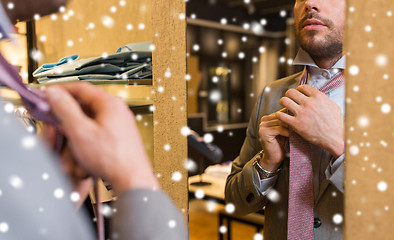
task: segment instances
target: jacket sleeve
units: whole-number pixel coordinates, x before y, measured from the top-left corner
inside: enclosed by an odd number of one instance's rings
[[[262,193],[259,189],[260,184],[257,176],[257,173],[254,168],[253,163],[258,152],[262,149],[259,138],[258,131],[260,122],[260,118],[259,114],[262,102],[262,98],[263,94],[261,94],[259,100],[253,110],[248,126],[246,135],[247,135],[239,155],[233,162],[231,172],[226,181],[225,194],[225,199],[227,203],[233,203],[235,206],[237,214],[245,214],[261,210],[267,202],[267,198]]]
[[[188,240],[188,234],[184,217],[173,203],[166,193],[160,191],[156,191],[144,189],[136,189],[125,193],[119,197],[115,205],[116,212],[113,217],[112,222],[113,230],[112,237],[121,240],[159,240],[163,239],[180,240]]]

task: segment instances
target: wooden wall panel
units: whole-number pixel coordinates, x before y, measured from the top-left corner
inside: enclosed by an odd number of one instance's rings
[[[347,25],[345,42],[347,55],[346,86],[347,91],[346,118],[346,164],[345,197],[345,239],[393,239],[394,231],[394,110],[394,86],[393,82],[394,76],[394,33],[393,29],[394,23],[394,0],[377,0],[369,1],[347,0]]]
[[[188,197],[187,192],[187,170],[183,167],[187,156],[187,140],[185,136],[181,134],[181,129],[187,125],[186,86],[185,76],[186,74],[186,35],[185,4],[185,0],[152,0],[153,32],[154,36],[153,41],[156,49],[153,53],[153,64],[154,72],[153,87],[155,92],[154,97],[154,102],[155,110],[153,116],[154,124],[153,128],[154,132],[154,168],[157,174],[160,174],[160,181],[164,190],[170,193],[178,206],[186,214]],[[171,178],[175,172],[179,172],[183,178],[179,181],[175,181]]]

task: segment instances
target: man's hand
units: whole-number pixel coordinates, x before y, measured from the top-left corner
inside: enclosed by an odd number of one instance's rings
[[[294,115],[292,116],[283,112],[278,112],[276,115],[278,119],[287,124],[296,132],[306,140],[329,151],[336,158],[344,153],[344,131],[343,116],[341,110],[337,104],[331,100],[323,93],[316,88],[308,85],[300,85],[295,89],[291,89],[287,91],[284,97],[280,100],[280,104],[289,110]]]
[[[277,114],[281,112],[286,111],[286,109],[282,109],[282,110],[263,117],[261,119],[259,130],[259,134],[264,152],[263,158],[261,159],[259,163],[261,167],[268,171],[275,171],[279,167],[283,160],[285,156],[285,152],[283,147],[283,143],[277,139],[281,136],[288,137],[289,133],[287,125],[277,118]]]
[[[112,184],[115,191],[119,194],[125,191],[136,188],[159,188],[159,185],[155,177],[135,122],[134,116],[126,104],[120,99],[115,97],[92,85],[83,83],[75,83],[56,86],[51,86],[46,89],[46,93],[54,114],[60,122],[60,126],[63,133],[66,136],[71,153],[80,167],[93,176],[100,177]]]

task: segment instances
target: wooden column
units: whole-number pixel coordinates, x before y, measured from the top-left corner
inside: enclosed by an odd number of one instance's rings
[[[393,29],[394,23],[394,0],[375,0],[369,1],[347,0],[347,25],[345,42],[347,55],[346,86],[347,103],[346,108],[346,169],[345,192],[345,239],[393,239],[394,231],[394,86],[393,82],[394,76],[394,33]]]
[[[160,177],[159,179],[161,183],[163,190],[169,193],[180,209],[187,215],[188,198],[187,187],[187,171],[184,167],[184,163],[187,158],[187,140],[185,136],[181,134],[181,129],[187,125],[186,84],[185,78],[186,72],[186,37],[185,4],[185,0],[152,0],[152,19],[153,43],[155,47],[153,54],[153,64],[154,74],[153,79],[154,105],[155,109],[153,114],[154,126],[153,124],[154,138],[154,159],[153,163],[155,171]],[[179,176],[183,177],[179,180]]]

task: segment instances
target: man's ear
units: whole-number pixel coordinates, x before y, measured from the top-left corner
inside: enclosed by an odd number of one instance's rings
[[[18,21],[24,21],[33,19],[34,15],[37,14],[40,16],[44,16],[50,14],[58,12],[60,7],[67,4],[68,0],[0,0],[1,3],[7,14],[12,22],[15,23]]]

